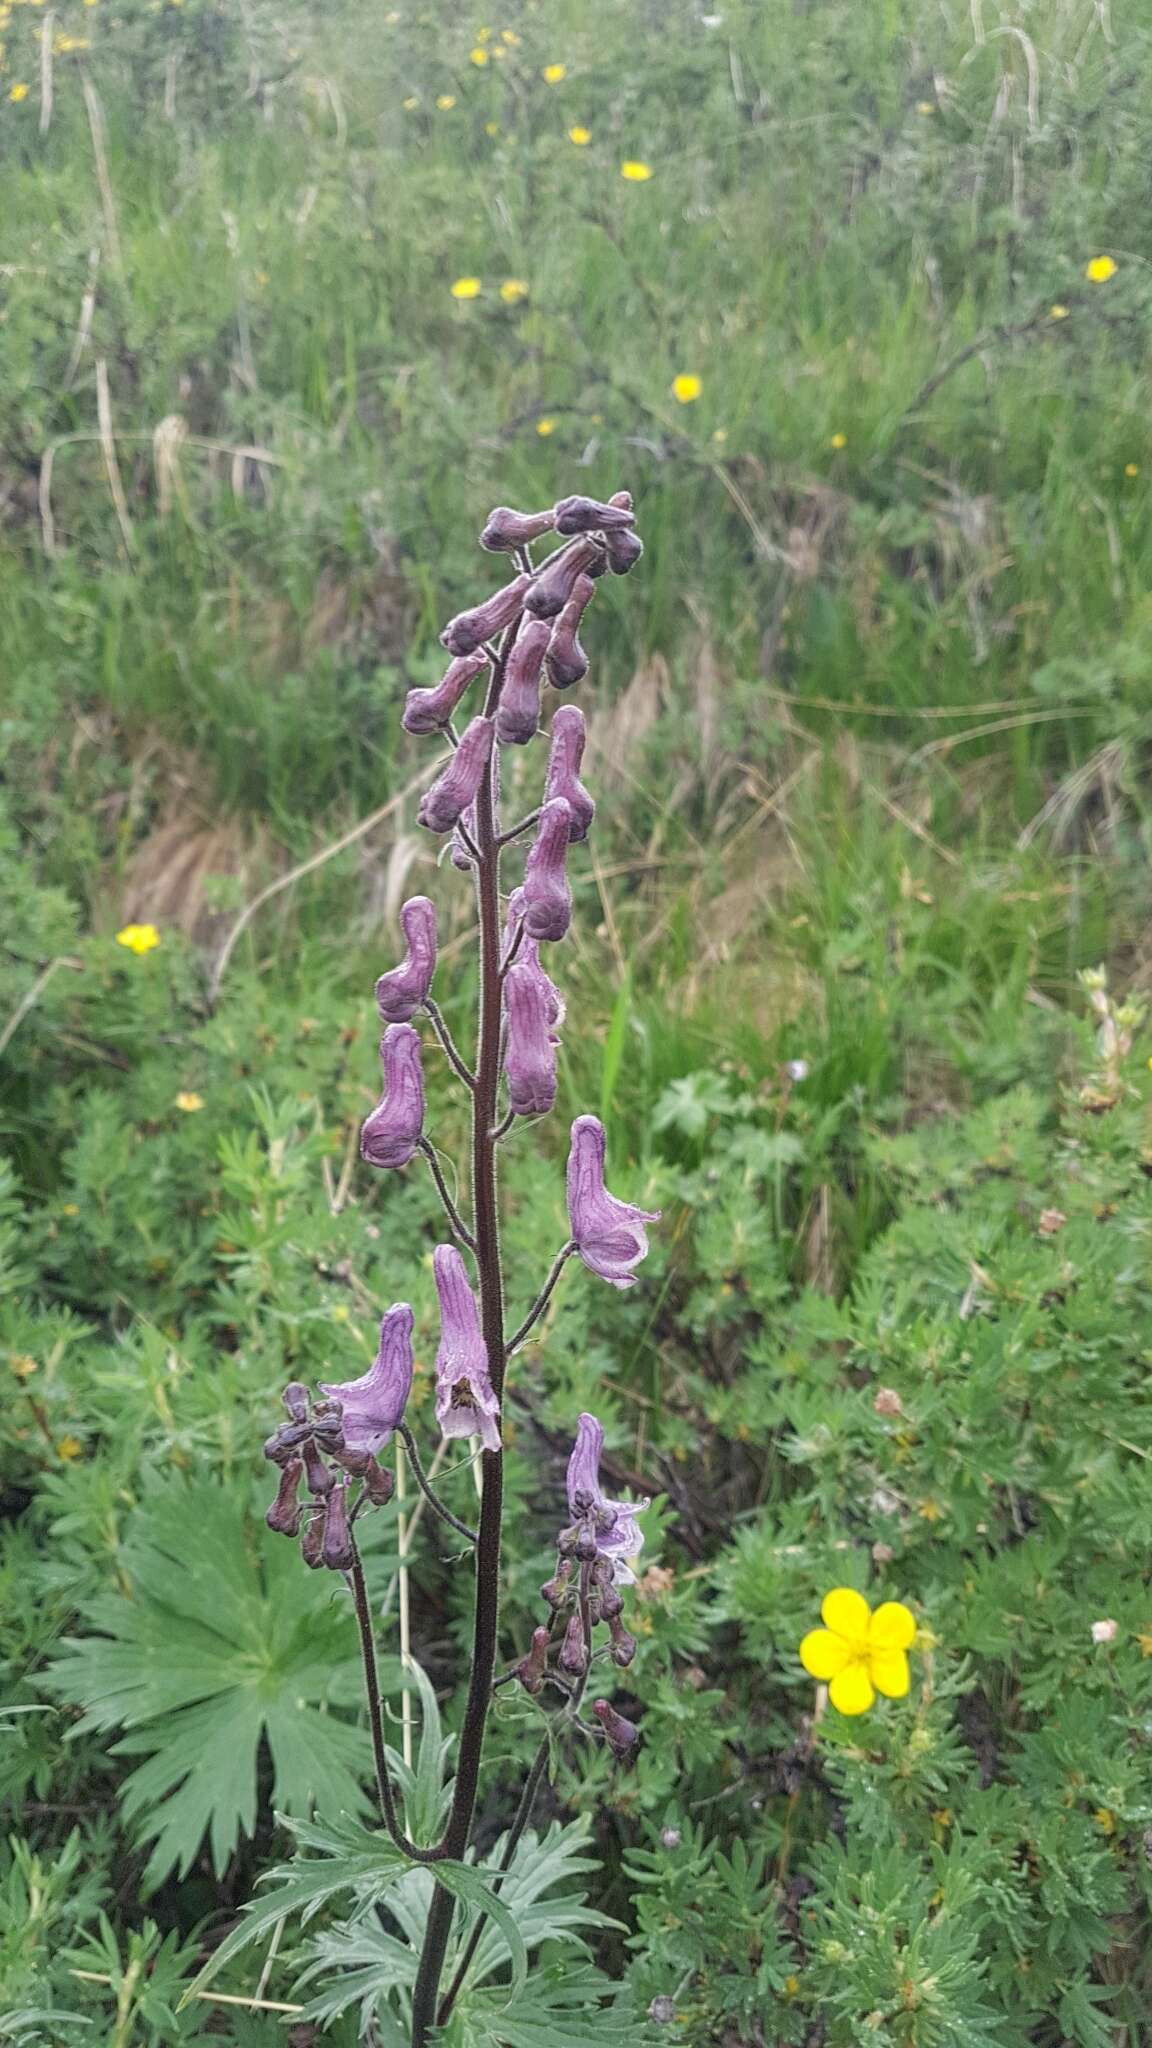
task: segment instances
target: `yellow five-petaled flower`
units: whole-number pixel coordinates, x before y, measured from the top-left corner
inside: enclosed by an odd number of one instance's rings
[[[562,82],[566,76],[566,66],[561,63],[553,63],[544,68],[542,75],[545,82],[552,85]]]
[[[133,923],[125,926],[115,936],[117,943],[139,955],[145,954],[160,944],[160,934],[154,925]]]
[[[902,1602],[884,1602],[873,1612],[862,1595],[853,1589],[840,1587],[829,1592],[822,1601],[821,1614],[825,1627],[808,1632],[800,1646],[800,1658],[807,1673],[817,1680],[828,1683],[830,1703],[843,1715],[861,1715],[874,1704],[876,1692],[898,1699],[908,1694],[910,1680],[907,1652],[916,1634],[916,1619]]]
[[[1110,255],[1101,255],[1091,259],[1086,267],[1085,274],[1087,279],[1095,284],[1109,281],[1116,273],[1118,265]]]

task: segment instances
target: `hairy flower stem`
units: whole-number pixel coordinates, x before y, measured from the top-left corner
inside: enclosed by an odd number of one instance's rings
[[[546,1734],[538,1749],[525,1784],[520,1803],[499,1862],[497,1875],[492,1879],[490,1888],[495,1895],[499,1893],[503,1876],[509,1871],[521,1838],[530,1820],[538,1789],[546,1771],[551,1749],[551,1736]],[[464,1982],[484,1929],[486,1917],[482,1911],[478,1916],[438,2010],[437,2025],[441,2027],[446,2024]]]
[[[415,1845],[405,1833],[400,1821],[390,1778],[383,1732],[383,1715],[376,1663],[372,1616],[359,1553],[354,1549],[353,1562],[348,1575],[352,1587],[363,1662],[379,1803],[385,1826],[394,1843],[405,1855],[418,1862],[431,1863],[440,1853],[438,1848],[426,1849]]]
[[[427,1139],[420,1138],[419,1149],[427,1159],[451,1229],[456,1237],[469,1249],[475,1252],[476,1248],[474,1237],[465,1224],[448,1189],[433,1146]]]
[[[472,1129],[472,1174],[475,1253],[482,1325],[493,1391],[501,1399],[506,1361],[498,1202],[496,1126],[502,1016],[499,850],[494,759],[477,792],[475,803],[475,869],[480,942],[480,998]],[[468,1848],[496,1658],[502,1513],[502,1452],[481,1454],[482,1493],[475,1556],[475,1600],[472,1663],[461,1731],[452,1807],[438,1853],[459,1860]],[[412,1995],[411,2048],[425,2048],[435,2023],[439,1992],[454,1906],[453,1894],[436,1885],[428,1913],[425,1937]],[[511,627],[504,637],[491,676],[484,715],[494,718],[514,633]]]
[[[475,1078],[456,1047],[439,1007],[433,999],[426,997],[423,1005],[446,1056],[459,1077],[470,1090],[475,1088]]]
[[[565,1265],[576,1249],[575,1242],[570,1240],[561,1249],[555,1259],[542,1289],[527,1316],[507,1343],[507,1352],[509,1357],[520,1347],[544,1312],[564,1269]]]
[[[472,1529],[452,1512],[431,1485],[425,1473],[413,1435],[407,1423],[401,1421],[397,1426],[396,1432],[403,1442],[416,1483],[437,1516],[473,1545],[477,1539],[476,1531]]]

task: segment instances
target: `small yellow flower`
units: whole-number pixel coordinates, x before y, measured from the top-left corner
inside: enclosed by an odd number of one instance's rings
[[[80,1212],[78,1203],[70,1202],[62,1205],[61,1213],[65,1216],[70,1217],[77,1216]]]
[[[65,1461],[73,1461],[82,1456],[83,1446],[79,1439],[72,1435],[66,1435],[59,1440],[56,1446],[58,1456]]]
[[[714,443],[721,445],[727,440],[727,430],[722,427],[713,431],[711,438]]]
[[[470,63],[478,67],[486,66],[489,61],[489,53],[487,49],[478,45],[469,52]]]
[[[413,111],[417,109],[420,103],[417,96],[409,96],[402,102],[402,106],[405,111]]]
[[[10,1356],[10,1368],[15,1376],[23,1380],[33,1375],[39,1368],[37,1360],[26,1354],[15,1354]]]
[[[839,431],[830,436],[829,446],[835,450],[841,450],[845,448],[847,444],[847,437],[843,432]]]
[[[455,95],[443,94],[437,97],[436,104],[437,108],[442,111],[448,111],[453,109],[456,104],[456,100]]]
[[[936,110],[934,102],[922,100],[917,102],[916,111],[921,115],[925,116],[933,114]]]
[[[348,1306],[341,1303],[333,1306],[332,1311],[332,1316],[335,1321],[342,1323],[346,1323],[349,1321],[350,1313]]]
[[[490,26],[482,26],[477,31],[477,41],[482,44],[487,42],[491,39],[493,31]]]
[[[1092,258],[1086,266],[1085,275],[1089,282],[1102,283],[1111,279],[1117,271],[1117,264],[1111,256],[1103,255]]]
[[[1056,303],[1051,306],[1049,317],[1054,320],[1063,320],[1069,316],[1069,307],[1060,303]]]
[[[19,103],[27,97],[29,90],[28,84],[22,82],[18,82],[13,84],[9,91],[8,98],[12,103]]]
[[[450,287],[451,294],[457,301],[466,301],[471,300],[479,296],[482,290],[481,280],[475,277],[466,276],[456,280]]]
[[[1143,1657],[1152,1657],[1152,1630],[1145,1632],[1137,1633],[1136,1640]]]
[[[205,1106],[204,1099],[194,1091],[180,1091],[174,1099],[174,1106],[182,1112],[190,1114],[203,1110]]]
[[[506,28],[501,31],[501,40],[507,47],[515,47],[519,46],[521,39],[517,33],[509,28]]]
[[[901,1602],[884,1602],[873,1613],[864,1597],[853,1589],[840,1587],[825,1596],[820,1610],[825,1627],[808,1632],[800,1646],[800,1660],[811,1677],[828,1684],[831,1706],[847,1716],[861,1715],[873,1705],[877,1691],[892,1699],[906,1696],[911,1683],[906,1653],[916,1634],[915,1617]]]
[[[651,178],[652,172],[647,164],[639,160],[624,160],[620,167],[621,177],[630,182],[645,182]]]
[[[569,129],[568,138],[576,147],[586,147],[591,141],[591,131],[584,126],[576,125]]]
[[[146,954],[160,944],[160,934],[153,924],[128,924],[115,935],[116,943],[140,955]]]
[[[561,63],[553,63],[543,69],[542,76],[545,82],[550,85],[560,84],[567,75],[566,66]]]
[[[1125,476],[1131,478],[1138,476],[1139,472],[1139,466],[1135,463],[1130,462],[1125,465],[1124,472]]]
[[[671,390],[677,401],[682,404],[689,404],[699,398],[702,390],[702,380],[698,375],[691,373],[679,373],[672,381]]]
[[[1114,1835],[1116,1828],[1116,1816],[1109,1808],[1101,1808],[1096,1810],[1093,1817],[1097,1826],[1107,1835]]]
[[[794,1975],[788,1975],[784,1982],[784,1993],[789,1998],[794,1998],[800,1990],[800,1979]]]
[[[500,297],[506,304],[513,305],[527,297],[529,293],[529,286],[526,281],[518,279],[507,279],[500,285]]]
[[[500,132],[499,125],[496,121],[490,121],[485,124],[485,133],[490,137],[494,138],[498,136]]]
[[[550,417],[544,417],[537,422],[536,431],[539,436],[546,437],[554,433],[556,421]]]

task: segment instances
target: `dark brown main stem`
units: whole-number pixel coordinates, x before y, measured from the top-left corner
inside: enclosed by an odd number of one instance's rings
[[[475,803],[476,884],[480,934],[480,999],[472,1132],[473,1228],[482,1325],[493,1389],[502,1398],[506,1359],[498,1210],[496,1116],[499,1077],[502,997],[500,971],[499,839],[496,812],[496,751]],[[497,1649],[502,1507],[502,1453],[482,1453],[482,1494],[475,1558],[475,1606],[472,1666],[462,1726],[452,1807],[440,1850],[442,1856],[458,1860],[468,1849]],[[434,2024],[454,1904],[453,1896],[439,1884],[434,1891],[413,1993],[411,2048],[425,2048]],[[494,665],[484,715],[494,717],[515,627],[508,630]]]

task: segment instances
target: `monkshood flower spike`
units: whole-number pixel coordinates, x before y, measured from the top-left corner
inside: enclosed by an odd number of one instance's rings
[[[621,1762],[634,1753],[640,1730],[609,1700],[591,1698],[637,1657],[623,1614],[646,1502],[609,1499],[599,1478],[604,1432],[595,1414],[581,1414],[555,1519],[555,1565],[542,1591],[543,1612],[521,1656],[498,1674],[502,1576],[502,1440],[506,1374],[521,1372],[528,1337],[545,1337],[556,1290],[575,1257],[616,1288],[632,1287],[655,1215],[610,1195],[604,1184],[605,1133],[594,1116],[575,1119],[566,1179],[571,1230],[545,1274],[506,1270],[501,1235],[501,1147],[522,1120],[554,1108],[564,996],[541,964],[540,946],[564,940],[574,912],[568,869],[594,824],[595,803],[580,777],[586,735],[583,712],[553,695],[585,684],[590,664],[581,636],[602,577],[627,573],[643,555],[632,496],[623,489],[603,498],[571,494],[542,509],[496,506],[479,533],[490,574],[503,572],[503,585],[455,614],[439,636],[449,658],[433,686],[408,689],[400,718],[404,731],[438,754],[416,813],[419,825],[445,839],[442,879],[461,869],[475,906],[451,924],[453,935],[475,931],[475,1038],[456,1044],[457,993],[433,1000],[438,964],[437,909],[428,896],[412,895],[399,912],[406,950],[375,982],[384,1075],[383,1096],[361,1129],[361,1155],[368,1166],[401,1169],[421,1153],[448,1224],[431,1260],[440,1313],[433,1393],[438,1456],[425,1462],[412,1417],[414,1316],[404,1301],[383,1314],[375,1360],[356,1377],[286,1388],[283,1417],[263,1446],[278,1483],[266,1517],[271,1533],[297,1541],[304,1566],[334,1573],[355,1614],[363,1667],[379,1823],[405,1865],[429,1866],[419,1958],[411,1985],[408,2048],[448,2037],[458,1994],[467,1991],[488,1915],[480,1904],[445,1976],[458,1898],[441,1877],[475,1856],[474,1816],[496,1810],[482,1777],[487,1727],[499,1686],[518,1684],[542,1736],[505,1843],[502,1871],[508,1871],[554,1754],[576,1733],[593,1737]],[[382,1457],[400,1459],[431,1509],[445,1567],[471,1581],[474,1612],[449,1805],[434,1842],[417,1842],[407,1833],[394,1775],[377,1648],[379,1625],[357,1546],[364,1516],[387,1504],[397,1484]],[[466,1158],[452,1162],[428,1130],[421,1045],[429,1033],[439,1047],[432,1115],[444,1089],[463,1090],[470,1126]],[[379,1289],[399,1240],[383,1238],[364,1284]],[[501,763],[517,805],[505,816]],[[467,1515],[474,1477],[480,1500],[473,1527]],[[819,1639],[821,1668],[842,1656]],[[515,1324],[505,1303],[526,1297]],[[364,1215],[378,1194],[363,1187]],[[445,1439],[465,1447],[444,1459]],[[870,1641],[873,1677],[884,1676]]]
[[[391,1024],[380,1045],[384,1076],[384,1095],[361,1129],[360,1155],[369,1164],[379,1168],[401,1168],[409,1163],[421,1141],[425,1109],[420,1036],[409,1023]]]
[[[436,1415],[445,1438],[479,1435],[486,1450],[499,1451],[500,1437],[497,1421],[500,1405],[491,1385],[487,1347],[482,1334],[479,1312],[461,1255],[454,1246],[440,1245],[433,1255],[433,1267],[440,1307],[441,1334],[436,1359]]]
[[[428,897],[418,896],[405,901],[400,913],[400,921],[407,943],[407,955],[399,966],[380,977],[375,986],[376,1003],[382,1021],[386,1023],[406,1023],[428,998],[435,972],[437,956],[437,922],[435,906]]]
[[[658,1221],[661,1212],[647,1212],[608,1193],[604,1183],[606,1135],[598,1118],[586,1114],[573,1121],[567,1172],[567,1200],[572,1239],[578,1254],[587,1268],[620,1290],[634,1285],[634,1269],[648,1253],[646,1224]]]

